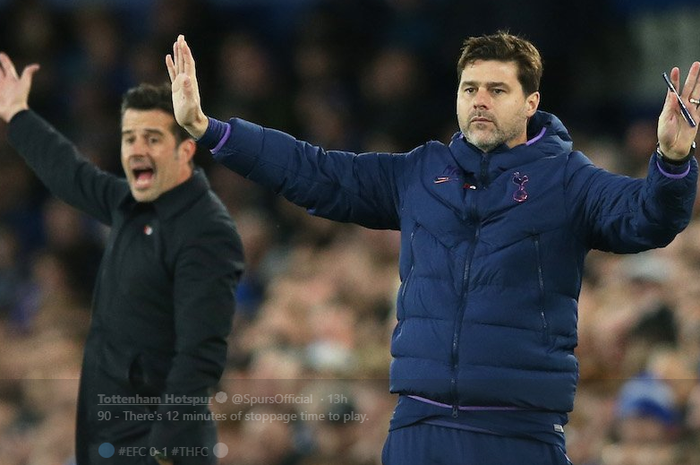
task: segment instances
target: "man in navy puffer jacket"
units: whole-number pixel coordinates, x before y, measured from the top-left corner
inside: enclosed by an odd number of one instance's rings
[[[689,223],[696,190],[697,163],[693,157],[695,130],[682,118],[678,102],[669,91],[658,124],[659,149],[651,155],[647,179],[633,179],[597,169],[581,152],[573,151],[569,132],[555,116],[539,111],[540,54],[532,44],[507,32],[467,39],[458,66],[457,116],[461,130],[448,145],[432,141],[405,154],[329,152],[280,132],[235,118],[226,123],[206,117],[201,108],[192,55],[182,35],[167,60],[178,122],[214,154],[216,160],[238,173],[272,189],[319,216],[369,227],[401,230],[400,287],[397,304],[398,320],[392,339],[391,391],[400,394],[383,455],[385,464],[566,464],[563,427],[572,408],[577,380],[576,342],[577,304],[584,258],[590,248],[626,254],[666,245]],[[700,62],[693,63],[681,94],[693,117],[699,121]],[[680,71],[674,67],[670,78],[678,88]]]

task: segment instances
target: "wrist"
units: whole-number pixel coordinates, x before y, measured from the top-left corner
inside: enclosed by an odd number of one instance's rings
[[[0,116],[6,123],[10,123],[11,120],[19,113],[25,110],[27,110],[30,108],[26,105],[17,105],[19,106],[12,107],[0,114]]]
[[[200,111],[197,115],[192,123],[184,126],[184,128],[190,135],[196,139],[200,139],[206,131],[209,123],[208,117],[204,113]]]
[[[689,161],[695,154],[696,144],[693,140],[689,152],[679,157],[677,156],[669,156],[668,152],[662,151],[660,144],[661,143],[657,143],[656,152],[660,159],[664,162],[673,165],[683,165]]]
[[[231,125],[213,118],[208,118],[208,126],[205,133],[201,138],[196,140],[199,145],[211,151],[213,155],[218,152],[228,139],[231,132]]]

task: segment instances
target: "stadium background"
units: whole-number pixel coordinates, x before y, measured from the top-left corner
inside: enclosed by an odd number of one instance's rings
[[[194,50],[206,113],[224,119],[234,115],[283,130],[330,149],[405,151],[429,139],[447,140],[456,129],[454,104],[455,64],[463,38],[503,28],[530,38],[544,54],[541,109],[557,114],[571,131],[576,146],[604,168],[640,177],[656,144],[655,125],[666,92],[660,73],[678,64],[684,73],[700,53],[700,4],[694,0],[592,0],[585,2],[498,0],[483,2],[440,0],[0,0],[0,46],[19,66],[40,62],[29,104],[73,140],[85,156],[104,169],[119,174],[119,99],[124,90],[138,82],[165,82],[164,57],[178,33],[184,33]],[[398,233],[367,230],[318,219],[212,163],[204,153],[196,157],[238,224],[246,249],[247,271],[239,293],[239,308],[230,342],[229,365],[220,387],[228,400],[212,403],[215,411],[228,414],[319,414],[297,422],[244,420],[219,422],[220,439],[229,449],[221,464],[268,465],[377,465],[395,399],[387,393],[389,342],[397,280]],[[697,219],[669,248],[628,258],[592,252],[587,265],[579,315],[581,383],[567,432],[569,455],[576,465],[684,465],[700,463],[700,223]],[[4,465],[71,465],[74,415],[82,346],[89,321],[90,293],[106,233],[103,227],[50,196],[7,144],[4,124],[0,129],[0,463]],[[232,403],[234,395],[285,396],[283,402],[252,405]],[[298,396],[314,395],[312,404],[298,402]]]

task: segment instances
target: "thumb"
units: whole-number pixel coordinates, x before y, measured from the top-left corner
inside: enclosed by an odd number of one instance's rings
[[[31,86],[33,75],[40,69],[40,65],[36,64],[32,64],[25,67],[22,72],[20,79],[25,85]]]

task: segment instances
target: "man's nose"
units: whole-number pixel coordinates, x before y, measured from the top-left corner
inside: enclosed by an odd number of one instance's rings
[[[488,108],[491,103],[491,98],[489,93],[487,89],[478,89],[473,100],[473,104],[475,108]]]

